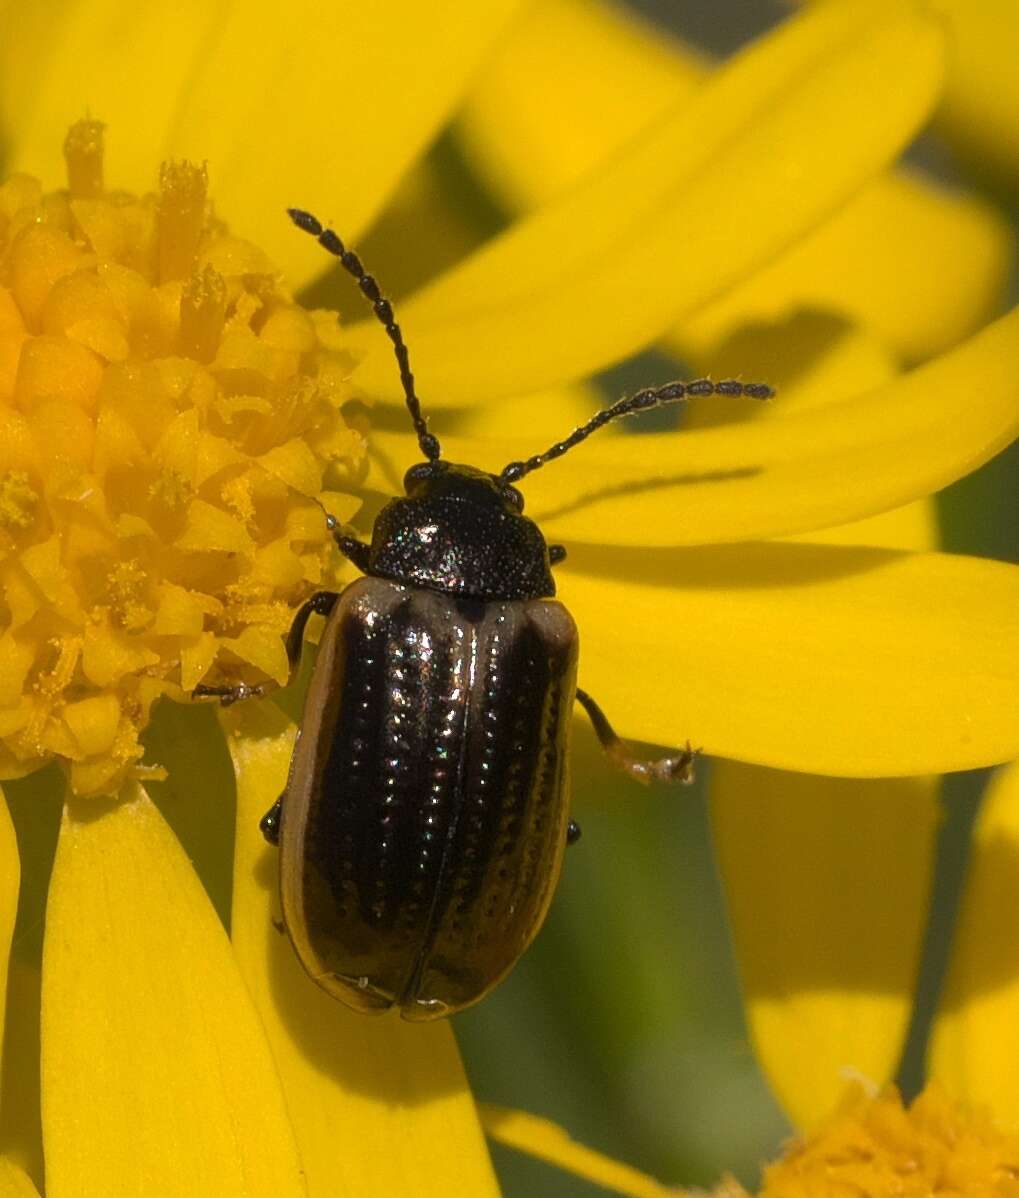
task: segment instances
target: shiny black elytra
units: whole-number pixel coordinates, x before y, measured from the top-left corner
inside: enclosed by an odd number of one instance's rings
[[[565,847],[580,835],[568,814],[567,751],[574,699],[583,705],[604,748],[616,764],[641,781],[690,781],[694,753],[689,747],[654,762],[631,758],[594,700],[576,687],[578,636],[573,620],[555,596],[551,566],[565,559],[564,547],[547,545],[537,525],[523,515],[524,499],[513,484],[619,417],[703,394],[771,396],[770,387],[733,381],[672,383],[619,400],[544,452],[493,473],[440,460],[440,446],[422,416],[406,347],[389,301],[338,236],[305,211],[289,210],[292,221],[322,244],[356,280],[393,343],[407,405],[425,461],[406,472],[404,497],[390,500],[375,520],[370,546],[346,535],[328,518],[339,550],[365,574],[340,593],[317,593],[298,611],[286,645],[292,668],[298,664],[306,621],[313,613],[327,616],[285,792],[261,822],[266,838],[280,847],[280,890],[285,927],[304,968],[316,983],[350,1007],[369,1014],[397,1006],[405,1020],[427,1020],[455,1013],[479,1000],[513,968],[544,922],[556,886]],[[261,687],[196,687],[228,704],[261,691]]]

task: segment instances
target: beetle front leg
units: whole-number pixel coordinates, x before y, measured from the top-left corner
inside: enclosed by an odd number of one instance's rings
[[[368,573],[369,566],[370,546],[352,537],[344,535],[340,530],[341,526],[337,518],[327,513],[326,520],[326,525],[333,537],[335,543],[343,555],[360,569],[364,573]]]
[[[286,649],[291,675],[296,671],[300,663],[304,632],[308,619],[314,614],[329,616],[338,598],[338,593],[323,591],[315,594],[303,604],[296,614],[287,636]]]
[[[329,615],[338,597],[338,593],[322,591],[315,594],[300,607],[292,623],[287,637],[286,650],[292,678],[300,662],[304,631],[308,620],[312,614]],[[192,692],[193,698],[218,697],[222,706],[229,706],[239,701],[262,696],[276,686],[272,683],[262,683],[253,686],[243,682],[230,686],[206,686],[199,684]]]
[[[692,749],[688,741],[683,749],[664,757],[648,761],[637,758],[627,751],[625,744],[617,735],[597,703],[585,692],[577,688],[576,697],[587,713],[600,743],[612,762],[630,776],[645,785],[653,781],[673,783],[690,784],[694,779],[694,762],[699,750]]]
[[[216,686],[196,685],[191,693],[193,698],[219,697],[221,706],[227,707],[237,702],[253,698],[262,697],[269,689],[274,689],[273,684],[267,683],[261,683],[254,685],[241,682],[231,686]]]

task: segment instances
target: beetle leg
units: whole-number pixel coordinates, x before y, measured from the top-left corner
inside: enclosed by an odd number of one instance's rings
[[[319,592],[314,595],[298,610],[287,636],[286,650],[292,675],[299,665],[304,631],[307,621],[312,614],[329,615],[339,595],[334,592]],[[260,697],[276,687],[271,682],[254,685],[241,682],[231,686],[207,686],[199,684],[192,691],[192,698],[218,697],[222,706],[229,706],[239,701]]]
[[[558,544],[548,545],[549,560],[552,565],[558,564],[565,560],[567,556],[567,551],[564,545]]]
[[[568,846],[575,844],[580,840],[582,833],[581,826],[574,820],[570,818],[567,828],[566,842]]]
[[[279,842],[280,822],[284,795],[281,795],[260,820],[259,826],[266,841],[271,845],[278,846]]]
[[[647,761],[636,758],[628,752],[624,742],[620,739],[595,701],[585,692],[577,688],[576,697],[587,713],[600,742],[613,764],[644,785],[654,781],[690,784],[694,778],[693,763],[699,751],[692,749],[689,743],[681,750],[659,759]]]
[[[338,597],[336,592],[323,591],[315,594],[303,604],[296,614],[287,636],[286,649],[291,672],[295,671],[299,665],[303,641],[303,635],[308,620],[312,614],[328,616],[332,610]]]
[[[327,512],[326,517],[326,525],[340,551],[364,573],[368,573],[370,546],[363,543],[355,538],[344,535],[341,531],[341,525],[337,518]]]
[[[341,552],[364,573],[368,573],[369,563],[370,546],[354,538],[334,534],[334,540]]]
[[[221,706],[229,706],[239,701],[260,697],[266,693],[268,689],[274,689],[267,683],[262,683],[255,685],[240,682],[232,686],[214,686],[196,685],[191,693],[193,698],[219,697]]]

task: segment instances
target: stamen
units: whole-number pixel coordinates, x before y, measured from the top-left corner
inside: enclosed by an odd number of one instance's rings
[[[208,177],[206,165],[199,167],[188,161],[163,163],[160,172],[160,189],[158,221],[159,282],[185,278],[192,273],[196,254],[205,223]]]
[[[209,265],[200,272],[191,276],[185,286],[181,301],[178,344],[180,353],[203,363],[210,363],[215,357],[223,331],[227,301],[226,283],[222,276]]]
[[[104,133],[105,125],[99,121],[83,118],[71,126],[63,145],[70,194],[73,199],[93,198],[102,194],[104,187],[103,173]]]

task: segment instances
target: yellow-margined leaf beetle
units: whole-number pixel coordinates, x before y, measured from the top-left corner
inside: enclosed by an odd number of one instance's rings
[[[404,476],[405,497],[391,499],[375,519],[370,546],[344,534],[329,517],[337,547],[365,574],[341,592],[316,593],[297,613],[286,644],[292,668],[299,662],[305,625],[313,612],[327,617],[285,792],[261,822],[265,836],[280,849],[280,890],[285,928],[306,971],[325,990],[355,1010],[372,1014],[396,1006],[406,1020],[431,1020],[475,1004],[507,974],[537,934],[545,918],[559,877],[564,850],[580,833],[569,817],[565,768],[573,703],[579,700],[613,762],[641,780],[690,781],[694,754],[689,746],[656,762],[632,758],[593,699],[576,686],[578,639],[574,621],[555,596],[551,567],[567,556],[562,545],[547,545],[537,525],[523,515],[524,499],[514,484],[615,419],[691,397],[714,394],[768,398],[767,385],[701,380],[647,389],[611,405],[544,452],[506,466],[497,474],[446,461],[421,412],[406,347],[390,303],[337,235],[309,213],[294,209],[288,214],[352,274],[393,344],[408,408],[424,459]],[[261,692],[261,687],[198,687],[195,692],[229,703]]]

